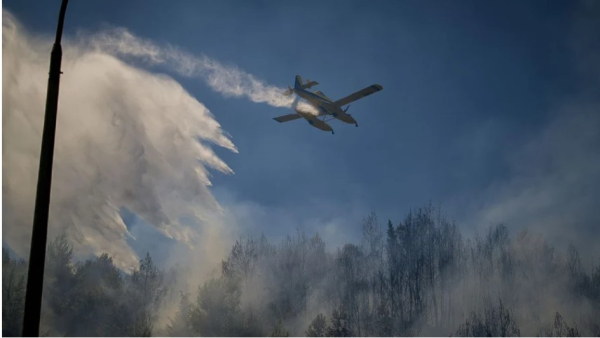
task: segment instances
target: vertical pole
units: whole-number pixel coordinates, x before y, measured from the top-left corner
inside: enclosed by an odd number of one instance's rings
[[[48,224],[53,158],[55,139],[57,112],[62,55],[61,42],[64,18],[68,0],[62,0],[55,40],[51,54],[50,66],[41,149],[33,225],[25,303],[23,327],[22,334],[26,337],[39,336],[39,329],[41,309],[44,271]]]

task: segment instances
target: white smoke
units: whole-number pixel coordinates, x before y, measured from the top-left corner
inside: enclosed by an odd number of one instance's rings
[[[154,63],[166,63],[184,74],[204,77],[217,91],[237,96],[245,95],[254,101],[278,104],[275,87],[266,86],[249,75],[205,58],[196,58],[171,48],[161,49],[149,42],[140,40],[122,29],[96,35],[86,43],[65,39],[57,127],[50,216],[49,239],[65,228],[75,247],[75,254],[81,256],[109,253],[120,268],[129,271],[138,264],[138,258],[127,242],[129,234],[118,210],[125,207],[137,214],[168,237],[193,246],[202,240],[201,255],[221,257],[221,240],[226,232],[220,225],[220,207],[208,189],[211,183],[209,169],[228,174],[234,172],[211,150],[211,144],[237,152],[236,147],[226,135],[210,111],[170,77],[151,73],[122,62],[112,53],[143,57]],[[4,239],[20,256],[27,256],[30,240],[47,83],[49,56],[53,41],[29,36],[10,13],[3,10],[3,232]],[[180,222],[181,218],[197,220],[194,225]]]
[[[488,225],[503,222],[517,232],[522,228],[542,232],[552,243],[571,243],[581,250],[583,260],[588,268],[600,254],[600,247],[596,244],[600,235],[600,213],[597,207],[600,196],[600,99],[600,69],[598,61],[600,54],[600,40],[595,32],[600,31],[600,2],[576,2],[569,42],[574,63],[572,68],[578,81],[575,93],[554,97],[548,114],[549,119],[538,132],[527,135],[527,141],[518,147],[507,149],[505,154],[508,176],[496,179],[486,190],[478,194],[476,200],[468,203],[466,223]],[[485,140],[478,137],[477,142],[481,145]]]
[[[303,101],[295,101],[292,106],[292,107],[298,111],[305,113],[311,114],[317,116],[319,115],[319,111],[314,107],[308,103]]]
[[[84,34],[82,40],[92,48],[96,50],[122,56],[140,59],[151,65],[160,65],[165,66],[183,76],[202,79],[214,90],[227,96],[240,97],[246,97],[256,103],[266,103],[275,107],[291,107],[294,100],[293,96],[282,95],[285,89],[268,85],[257,79],[252,75],[244,72],[232,66],[225,66],[220,63],[205,56],[196,56],[188,53],[180,48],[169,45],[165,46],[160,46],[148,40],[137,37],[124,28],[114,28],[89,36]]]

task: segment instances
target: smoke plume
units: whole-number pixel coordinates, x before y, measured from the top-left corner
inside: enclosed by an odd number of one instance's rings
[[[139,39],[124,29],[112,29],[94,35],[72,39],[65,38],[59,105],[51,203],[49,237],[64,229],[74,243],[76,256],[100,255],[105,252],[114,257],[119,268],[129,271],[138,265],[138,257],[126,241],[132,237],[120,214],[121,208],[128,208],[167,237],[186,244],[192,249],[199,241],[201,232],[204,256],[220,257],[221,240],[226,236],[222,225],[221,208],[209,190],[211,169],[226,174],[234,173],[213,151],[211,144],[237,152],[236,148],[209,110],[170,77],[162,74],[154,74],[119,59],[137,58],[152,66],[160,65],[185,76],[203,79],[215,90],[225,95],[243,97],[277,106],[291,106],[291,99],[280,94],[283,90],[263,83],[252,76],[233,67],[227,67],[204,56],[196,57],[171,46],[160,47],[147,40]],[[3,207],[4,239],[20,256],[27,256],[30,238],[47,81],[49,57],[52,41],[29,35],[10,13],[3,10]]]
[[[137,37],[124,28],[114,28],[89,36],[83,35],[84,39],[91,49],[120,56],[136,58],[142,60],[150,65],[158,65],[165,66],[183,76],[201,79],[207,83],[212,89],[226,96],[245,97],[256,103],[266,103],[275,107],[291,107],[294,100],[293,96],[283,96],[284,89],[268,85],[257,79],[252,75],[244,72],[232,66],[226,66],[205,56],[196,56],[188,53],[180,48],[169,45],[160,46],[148,40]]]

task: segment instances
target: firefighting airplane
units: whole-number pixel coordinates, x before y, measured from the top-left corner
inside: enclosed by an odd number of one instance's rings
[[[358,123],[351,115],[346,113],[349,106],[342,110],[342,107],[350,103],[384,89],[381,85],[377,84],[372,85],[343,98],[336,101],[333,101],[320,91],[311,92],[307,90],[319,83],[307,79],[306,84],[302,84],[302,79],[300,75],[296,75],[294,88],[289,87],[283,95],[291,95],[295,93],[299,96],[307,101],[316,110],[316,114],[305,111],[301,111],[296,105],[295,109],[296,113],[280,116],[273,119],[281,123],[303,118],[307,120],[310,125],[321,130],[334,132],[330,125],[325,122],[335,119],[337,119],[349,124],[355,124],[358,128]]]

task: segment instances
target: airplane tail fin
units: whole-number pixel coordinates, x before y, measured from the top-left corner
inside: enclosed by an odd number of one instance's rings
[[[302,79],[300,75],[296,75],[295,80],[294,88],[297,89],[302,89]]]

